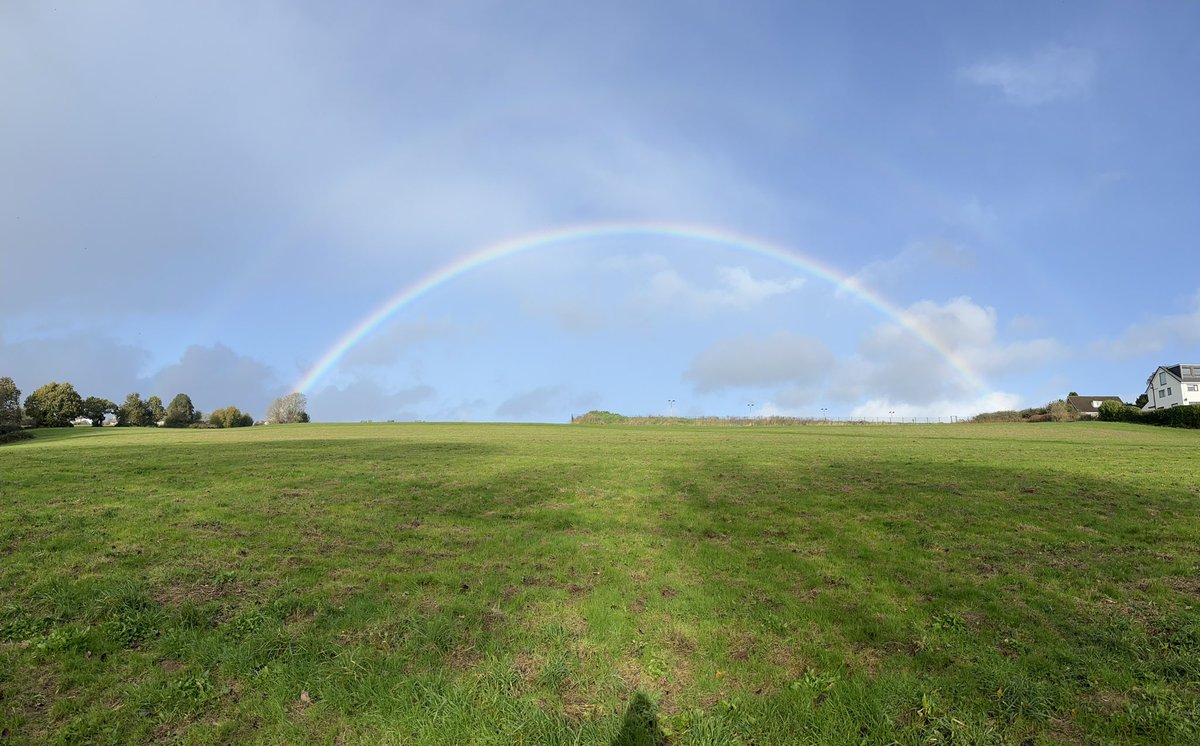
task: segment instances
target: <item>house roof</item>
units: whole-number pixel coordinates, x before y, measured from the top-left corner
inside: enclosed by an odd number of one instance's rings
[[[1066,401],[1077,411],[1081,413],[1098,413],[1100,403],[1107,401],[1113,401],[1122,402],[1121,398],[1116,396],[1069,396]]]
[[[1162,366],[1168,371],[1181,380],[1185,381],[1194,382],[1200,381],[1200,364],[1179,364],[1172,366]]]
[[[1151,375],[1147,380],[1147,385],[1151,386],[1155,385],[1155,378],[1159,371],[1166,371],[1179,380],[1191,382],[1200,382],[1200,364],[1178,364],[1171,366],[1159,366]]]

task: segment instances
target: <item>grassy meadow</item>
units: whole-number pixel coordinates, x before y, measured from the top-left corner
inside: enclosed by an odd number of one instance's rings
[[[1030,425],[704,427],[375,424],[274,426],[229,430],[88,429],[40,431],[35,440],[0,446],[0,743],[279,743],[404,744],[1183,743],[1200,741],[1200,436],[1196,432],[1091,422]]]

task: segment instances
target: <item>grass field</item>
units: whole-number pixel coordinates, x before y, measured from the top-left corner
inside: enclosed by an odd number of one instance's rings
[[[300,425],[231,430],[63,429],[0,448],[0,742],[129,742],[687,744],[1196,742],[1200,737],[1200,436],[1196,432],[1100,423],[760,428],[456,425]]]

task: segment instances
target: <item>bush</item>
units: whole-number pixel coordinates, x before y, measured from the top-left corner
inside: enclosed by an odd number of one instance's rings
[[[972,418],[972,422],[981,423],[1012,422],[1023,421],[1022,413],[1013,410],[997,411],[977,414]]]
[[[31,433],[18,429],[4,432],[0,432],[0,444],[4,444],[24,440],[30,439],[34,437]]]
[[[209,424],[214,427],[221,428],[248,427],[253,425],[253,417],[232,406],[213,411],[209,417]]]
[[[1187,405],[1163,409],[1143,411],[1134,406],[1106,400],[1100,407],[1099,418],[1104,421],[1115,422],[1124,422],[1180,428],[1200,429],[1200,405]]]
[[[1152,410],[1140,413],[1140,421],[1148,424],[1179,428],[1200,429],[1200,405],[1186,405],[1164,409]]]
[[[1099,418],[1101,421],[1116,422],[1137,422],[1141,415],[1140,410],[1136,407],[1119,402],[1109,400],[1102,403],[1099,409]]]
[[[586,424],[615,424],[624,422],[628,419],[626,416],[606,411],[592,410],[585,414],[573,418],[573,423]]]

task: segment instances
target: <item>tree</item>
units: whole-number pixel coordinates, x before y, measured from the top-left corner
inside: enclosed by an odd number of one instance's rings
[[[1070,391],[1068,395],[1068,397],[1076,397],[1080,395],[1078,393],[1074,391]]]
[[[166,413],[161,400],[158,396],[152,395],[146,401],[146,405],[150,413],[150,425],[156,425],[165,419]]]
[[[22,416],[22,410],[20,404],[20,391],[11,377],[2,377],[0,381],[0,433],[10,430],[15,430],[20,428]]]
[[[215,427],[224,428],[245,427],[253,425],[253,417],[233,406],[223,408],[213,411],[209,417],[209,423]]]
[[[196,420],[196,410],[189,396],[183,393],[179,393],[172,400],[165,410],[164,423],[166,427],[186,427]]]
[[[147,403],[140,398],[140,393],[135,392],[129,394],[123,404],[119,407],[117,412],[118,426],[149,426],[153,424],[152,413]]]
[[[41,387],[28,396],[25,401],[25,411],[35,427],[65,427],[70,425],[71,420],[81,415],[83,400],[71,384],[52,382]]]
[[[1073,421],[1078,419],[1078,414],[1075,409],[1063,400],[1057,400],[1047,405],[1047,414],[1049,419],[1054,422]]]
[[[118,410],[118,406],[113,402],[99,397],[91,396],[83,401],[81,415],[91,420],[93,427],[99,427],[103,425],[105,419],[108,414],[117,414]]]
[[[309,418],[306,411],[307,403],[306,396],[302,393],[294,392],[274,400],[267,411],[267,421],[274,424],[308,422]]]
[[[1139,409],[1145,406],[1148,402],[1148,395],[1142,392],[1135,401],[1134,406],[1138,407]]]

